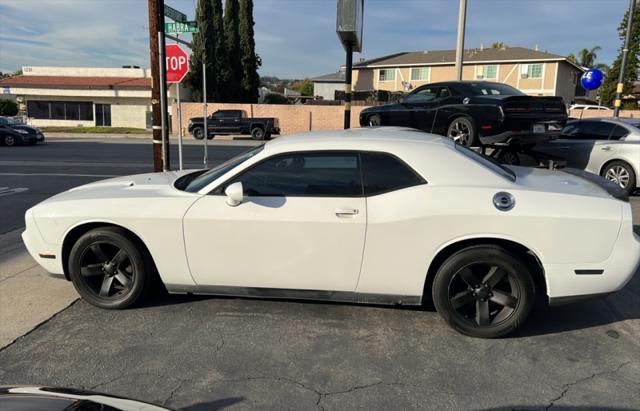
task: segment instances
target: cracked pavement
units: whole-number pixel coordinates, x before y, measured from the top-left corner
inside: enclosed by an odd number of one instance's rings
[[[640,410],[640,274],[624,290],[605,299],[551,309],[538,309],[520,333],[508,339],[482,340],[464,337],[449,329],[434,311],[342,304],[176,296],[158,296],[144,307],[122,311],[99,310],[82,301],[72,302],[76,295],[71,283],[47,278],[18,244],[0,256],[0,312],[2,322],[14,321],[5,308],[28,301],[33,310],[41,303],[51,307],[27,328],[24,323],[16,328],[21,337],[6,338],[0,349],[0,384],[31,384],[83,388],[130,397],[188,411],[217,410],[397,410],[411,409],[462,410]],[[52,192],[68,187],[70,181],[36,183]],[[20,204],[33,200],[16,195],[3,197],[4,204]],[[19,183],[1,180],[0,186],[27,186],[29,177],[22,177]],[[635,221],[640,224],[640,196],[633,199]],[[30,195],[41,195],[35,186]],[[65,296],[64,305],[57,295]],[[76,166],[73,170],[89,172]]]

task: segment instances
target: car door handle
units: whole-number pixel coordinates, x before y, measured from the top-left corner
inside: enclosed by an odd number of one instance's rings
[[[355,216],[359,213],[359,209],[348,208],[344,208],[346,209],[337,209],[335,212],[336,216],[341,217]]]
[[[607,151],[611,151],[612,149],[612,147],[606,146],[605,147],[601,147],[602,150]]]

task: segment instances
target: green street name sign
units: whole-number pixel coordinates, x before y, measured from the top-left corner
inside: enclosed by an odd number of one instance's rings
[[[165,23],[165,33],[195,33],[199,32],[196,21],[187,21],[185,22]]]
[[[165,5],[164,6],[164,15],[177,22],[187,22],[187,16],[183,13],[169,6]]]

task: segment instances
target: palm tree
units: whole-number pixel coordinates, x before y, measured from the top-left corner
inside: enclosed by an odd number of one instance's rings
[[[507,47],[505,43],[501,41],[497,42],[494,42],[491,46],[491,48],[496,49],[502,49]]]
[[[597,52],[601,50],[601,46],[596,46],[589,50],[585,48],[581,50],[578,54],[578,64],[584,67],[593,67],[597,58]]]

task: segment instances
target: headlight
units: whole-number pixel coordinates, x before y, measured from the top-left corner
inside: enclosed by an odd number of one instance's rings
[[[30,134],[26,131],[21,129],[16,129],[14,130],[20,134]]]

